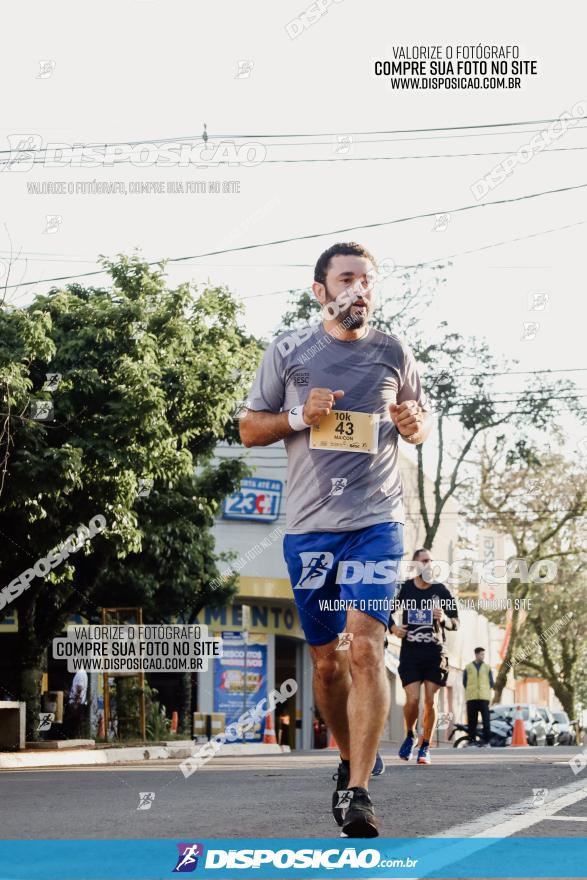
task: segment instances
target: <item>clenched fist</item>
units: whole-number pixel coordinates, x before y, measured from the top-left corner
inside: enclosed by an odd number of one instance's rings
[[[400,404],[391,404],[389,408],[391,419],[402,436],[408,437],[417,433],[422,426],[423,418],[423,410],[415,401],[411,400]]]
[[[309,425],[317,424],[321,419],[330,414],[336,400],[340,399],[345,393],[341,390],[332,391],[326,388],[315,388],[310,390],[308,397],[303,408],[303,419]]]

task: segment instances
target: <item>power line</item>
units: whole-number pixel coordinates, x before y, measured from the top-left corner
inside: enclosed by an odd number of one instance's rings
[[[407,134],[421,134],[435,132],[464,131],[475,131],[483,129],[508,128],[529,125],[541,125],[560,121],[560,117],[537,120],[435,127],[392,130],[331,132],[262,134],[208,134],[208,140],[222,139],[243,140],[256,138],[261,139],[270,139],[286,137],[295,138],[326,137],[366,137],[382,135]],[[95,147],[136,146],[152,144],[185,142],[194,141],[206,143],[201,134],[195,135],[168,137],[164,138],[146,138],[130,141],[116,141],[112,142],[104,141],[85,143],[77,143],[72,145],[72,149]],[[38,148],[27,148],[25,144],[21,144],[17,149],[21,152],[30,153],[38,153],[48,150],[49,146]],[[0,150],[0,155],[13,153],[15,149],[8,150]],[[577,122],[587,119],[587,116],[572,117]]]
[[[517,237],[462,251],[446,255],[427,261],[423,264],[416,264],[416,266],[409,266],[404,268],[414,268],[418,265],[425,265],[440,262],[438,261],[449,260],[458,257],[480,252],[508,244],[530,239],[554,232],[561,231],[583,225],[586,221],[582,220],[577,222],[522,236]],[[449,212],[436,212],[439,213],[451,213]]]
[[[388,156],[360,157],[348,157],[344,156],[325,158],[268,159],[263,159],[260,165],[277,164],[309,164],[343,162],[349,163],[354,162],[386,161],[399,160],[441,159],[498,156],[504,156],[511,155],[515,150],[457,153]],[[587,146],[579,146],[577,147],[560,147],[541,150],[540,155],[547,153],[569,151],[582,151],[587,150]],[[116,162],[112,164],[123,164]]]
[[[294,137],[298,138],[309,137],[361,136],[420,133],[453,131],[476,130],[489,128],[512,127],[522,125],[540,125],[560,121],[560,117],[546,119],[480,124],[407,129],[354,132],[330,132],[300,133],[225,135],[214,135],[214,137],[239,138],[263,138]],[[587,116],[572,117],[578,121],[587,119]]]
[[[459,153],[427,154],[412,154],[388,156],[348,156],[342,155],[333,157],[313,158],[279,158],[272,159],[264,158],[260,160],[256,167],[270,164],[313,164],[342,162],[347,163],[360,162],[411,160],[464,158],[498,156],[508,156],[515,152],[515,149],[496,151],[482,151]],[[587,146],[576,146],[574,147],[556,147],[542,149],[538,154],[573,151],[587,151]],[[108,163],[108,167],[127,165],[131,160],[130,156],[125,158],[115,159]],[[37,166],[44,166],[46,159],[41,156],[32,160],[31,164]],[[220,168],[228,164],[225,162],[213,162],[207,167]],[[4,166],[18,164],[8,159],[0,163],[0,168]],[[87,169],[93,166],[81,164],[80,169]],[[354,143],[367,144],[371,142],[363,141]],[[307,147],[312,144],[302,144]],[[285,146],[277,144],[273,146]]]
[[[490,373],[484,373],[484,375],[489,376],[511,375],[544,374],[544,373],[579,372],[587,371],[587,368],[571,368],[565,369],[561,368],[559,369],[546,369],[536,370],[514,371],[502,371]],[[475,371],[475,367],[467,368],[464,367],[461,369]],[[454,375],[462,375],[459,373],[455,373]]]
[[[463,416],[464,414],[463,410],[458,408],[453,409],[449,409],[441,413],[445,416]],[[521,410],[516,409],[510,413],[517,416],[522,415],[535,415],[535,410]],[[506,416],[510,410],[505,410],[496,410],[495,415],[500,416]],[[559,398],[559,400],[565,400],[569,398]],[[506,403],[514,403],[509,401]],[[575,397],[570,399],[576,399]]]
[[[572,223],[496,242],[490,244],[425,261],[415,264],[396,264],[398,269],[415,268],[460,256],[467,255],[511,243],[515,243],[555,232],[562,231],[585,224],[585,220]],[[257,264],[243,263],[239,264],[213,263],[197,263],[200,267],[229,268],[313,268],[313,263],[267,263]],[[63,260],[56,252],[20,251],[15,256],[15,261],[24,260],[33,262],[32,254],[43,255],[54,257],[56,262],[80,262],[95,263],[95,260],[78,258],[69,259],[67,255],[63,255]],[[241,300],[293,293],[309,290],[308,286],[245,296],[241,297]],[[0,257],[4,256],[9,257],[13,255],[9,252],[0,250]],[[43,263],[42,255],[37,260]]]
[[[499,205],[516,203],[544,196],[574,191],[587,187],[587,183],[583,183],[516,197],[485,202],[448,209],[442,209],[415,215],[408,216],[391,220],[359,225],[331,230],[326,232],[314,233],[282,239],[230,248],[193,255],[150,261],[146,264],[150,266],[158,265],[162,262],[168,263],[179,262],[210,256],[216,256],[221,254],[238,252],[290,243],[297,241],[303,241],[365,229],[379,228],[415,220],[434,217],[438,214],[452,214]],[[107,269],[37,280],[14,285],[7,285],[4,289],[10,289],[57,281],[107,274]],[[436,261],[425,261],[429,263]]]
[[[374,138],[367,140],[351,140],[352,145],[366,145],[384,143],[395,143],[425,141],[432,141],[444,139],[476,138],[483,137],[505,137],[514,135],[542,132],[541,128],[533,128],[529,129],[517,129],[513,132],[505,131],[481,132],[475,133],[443,135],[434,135],[430,137],[392,137]],[[331,136],[330,140],[312,141],[274,142],[269,145],[273,148],[290,146],[294,147],[323,146],[335,147],[344,145],[340,140],[337,144],[332,138],[345,136],[339,134]],[[586,129],[585,125],[573,125],[573,131]],[[350,134],[345,137],[356,137]]]
[[[423,267],[430,264],[434,264],[462,256],[468,255],[512,243],[527,240],[544,235],[573,228],[577,226],[584,225],[586,221],[582,220],[574,223],[548,229],[496,242],[459,252],[434,258],[434,259],[415,264],[397,264],[397,268],[402,269],[410,269]],[[241,300],[245,300],[275,295],[281,295],[288,293],[304,292],[309,290],[309,285],[305,287],[272,292],[241,297]]]
[[[517,129],[511,132],[507,131],[499,131],[441,135],[434,135],[430,137],[387,137],[364,140],[351,140],[352,145],[365,145],[383,143],[396,143],[422,141],[432,141],[444,139],[476,138],[483,137],[500,137],[523,134],[530,134],[542,132],[542,128],[531,128],[529,129]],[[321,141],[289,142],[273,143],[269,146],[276,147],[293,146],[297,147],[312,146],[337,146],[334,137],[361,137],[350,133],[346,135],[336,134],[330,136],[330,140]],[[586,129],[585,125],[573,125],[573,131]],[[300,137],[311,137],[311,135],[300,135]],[[338,145],[344,144],[339,140]]]
[[[20,261],[33,262],[48,262],[53,261],[57,262],[82,263],[96,264],[96,260],[91,258],[83,258],[79,256],[73,257],[66,254],[61,255],[57,252],[24,251],[12,252],[0,250],[0,259],[13,259],[14,262]],[[264,263],[260,264],[242,263],[238,264],[216,263],[198,263],[201,267],[227,268],[313,268],[313,264],[307,263]]]
[[[516,401],[492,401],[490,400],[486,403],[491,403],[503,406],[503,408],[494,410],[495,416],[520,415],[533,415],[536,411],[533,409],[524,410],[515,408]],[[441,412],[436,411],[437,415],[446,416],[460,416],[464,415],[464,409],[462,403]],[[587,395],[574,395],[566,397],[552,398],[553,401],[572,401],[576,403],[587,396]],[[477,401],[469,401],[473,404]],[[535,403],[541,403],[541,401],[535,401]],[[435,414],[434,408],[431,413]]]
[[[513,131],[495,131],[440,135],[434,135],[427,137],[404,137],[382,138],[367,140],[353,140],[351,144],[399,143],[404,142],[437,141],[435,140],[470,138],[489,137],[500,137],[523,134],[531,134],[544,131],[540,128],[532,128],[530,129],[517,129]],[[272,143],[271,146],[275,147],[288,146],[307,146],[322,145],[332,147],[337,145],[331,138],[338,137],[345,137],[341,134],[332,135],[330,140],[326,141],[317,141]],[[587,126],[583,125],[577,125],[572,127],[574,131],[585,129]],[[346,137],[356,137],[350,134]],[[339,144],[343,143],[339,140]]]
[[[495,392],[500,395],[510,395],[508,399],[499,401],[492,398],[488,398],[484,397],[483,399],[490,399],[494,402],[513,402],[511,396],[515,397],[520,395],[529,396],[536,400],[548,399],[550,396],[564,392],[570,391],[574,394],[580,392],[587,392],[587,388],[574,386],[574,382],[572,387],[565,388],[555,387],[540,387],[535,389],[531,388],[512,390],[502,390]],[[481,398],[471,394],[458,399],[456,402],[481,400]]]

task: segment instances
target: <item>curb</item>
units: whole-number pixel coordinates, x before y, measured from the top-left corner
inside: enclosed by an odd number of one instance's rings
[[[79,766],[99,766],[133,762],[142,762],[151,760],[182,759],[188,758],[200,744],[189,743],[191,745],[169,746],[144,746],[123,748],[95,749],[77,749],[67,752],[63,750],[43,752],[39,751],[19,753],[0,753],[0,769],[14,770],[32,768]],[[223,747],[219,757],[253,757],[289,753],[291,747],[259,743],[261,744],[237,744]]]

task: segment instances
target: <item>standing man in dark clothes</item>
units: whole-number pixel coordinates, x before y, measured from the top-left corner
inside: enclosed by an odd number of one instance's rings
[[[484,747],[489,747],[490,733],[490,717],[489,706],[491,691],[494,687],[494,681],[491,669],[484,661],[485,655],[484,648],[478,646],[475,650],[475,660],[468,664],[463,673],[463,684],[465,688],[465,694],[467,709],[468,733],[471,746],[475,742],[478,716],[479,712],[482,718]]]

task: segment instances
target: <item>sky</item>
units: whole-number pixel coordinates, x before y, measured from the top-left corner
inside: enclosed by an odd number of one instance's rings
[[[287,307],[288,290],[308,286],[318,253],[339,239],[357,239],[379,257],[407,266],[456,254],[432,305],[422,312],[421,328],[433,335],[440,321],[465,334],[486,336],[496,354],[519,360],[518,371],[584,369],[584,267],[587,188],[492,206],[487,203],[586,183],[587,119],[580,120],[549,145],[560,151],[535,154],[478,202],[471,189],[476,182],[545,127],[532,121],[556,118],[582,103],[587,118],[587,84],[580,5],[562,0],[555,15],[535,3],[494,2],[486,12],[471,3],[393,5],[367,0],[338,0],[308,28],[298,22],[309,5],[301,1],[207,4],[154,0],[101,3],[99,14],[89,15],[87,6],[65,1],[48,5],[34,1],[4,12],[7,39],[0,60],[5,84],[0,150],[32,135],[31,144],[200,141],[205,122],[210,142],[243,145],[264,160],[252,166],[169,167],[123,162],[106,167],[4,167],[0,175],[0,282],[13,256],[9,282],[28,285],[8,290],[8,300],[20,306],[52,284],[28,282],[95,270],[97,256],[139,250],[149,260],[186,256],[321,233],[321,237],[179,262],[168,267],[170,282],[226,284],[243,303],[245,324],[251,332],[270,337]],[[393,46],[479,44],[520,46],[520,57],[537,61],[537,75],[523,78],[522,90],[393,90],[387,78],[374,76],[374,61],[393,58]],[[124,183],[127,193],[41,194],[29,191],[33,184],[94,182]],[[240,192],[130,193],[131,183],[228,183]],[[420,215],[447,214],[368,228],[359,227]],[[584,372],[564,373],[585,388]],[[461,128],[512,122],[529,124],[505,127]],[[510,376],[508,388],[520,387],[524,376]],[[384,284],[380,296],[393,297],[393,284]],[[395,157],[377,161],[356,161],[370,157]]]

